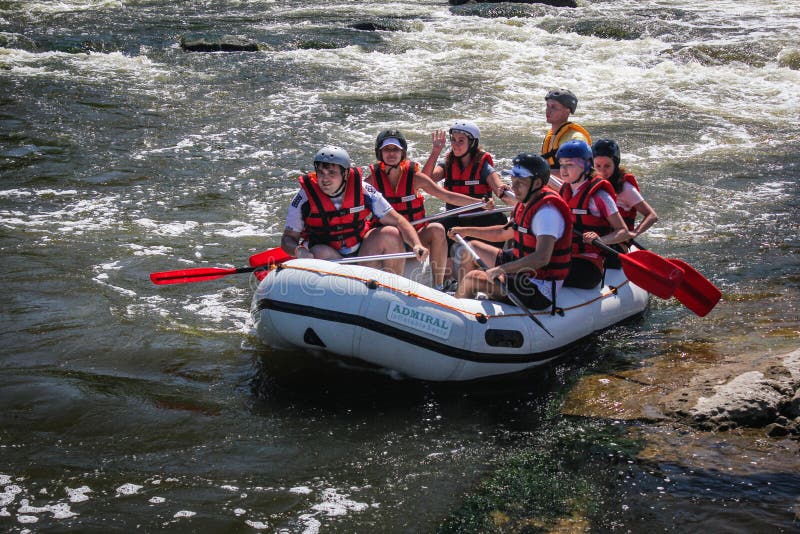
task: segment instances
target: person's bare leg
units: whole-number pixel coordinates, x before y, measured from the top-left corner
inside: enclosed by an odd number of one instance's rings
[[[383,226],[373,229],[368,232],[362,243],[358,253],[359,256],[367,256],[399,253],[404,251],[404,246],[402,238],[398,229],[391,226]],[[385,260],[373,262],[369,262],[362,264],[396,274],[403,275],[406,260],[402,259]]]

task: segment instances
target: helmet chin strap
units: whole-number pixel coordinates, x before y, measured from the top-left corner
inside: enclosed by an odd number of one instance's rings
[[[533,196],[544,188],[545,183],[543,182],[541,186],[535,189],[531,188],[529,190],[522,202],[523,202],[523,204],[527,203]]]
[[[388,165],[382,158],[381,161],[384,165],[387,175],[394,169],[398,169],[400,165],[402,162],[402,160],[396,164],[394,165]]]
[[[345,175],[345,171],[343,170],[342,174],[343,174],[343,178],[342,182],[340,186],[334,193],[330,194],[325,194],[331,198],[335,198],[341,195],[343,192],[346,186],[346,180],[347,180],[344,176]]]

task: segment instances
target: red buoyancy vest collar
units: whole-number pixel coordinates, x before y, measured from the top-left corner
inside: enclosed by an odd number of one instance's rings
[[[540,208],[548,204],[556,207],[564,219],[565,223],[564,233],[555,243],[549,263],[545,266],[537,270],[536,278],[544,280],[565,280],[569,271],[572,244],[572,216],[567,204],[558,194],[553,191],[543,188],[537,196],[526,205],[521,202],[516,205],[513,214],[511,227],[514,231],[514,255],[516,259],[535,252],[537,240],[532,230],[533,219]]]
[[[405,160],[400,163],[400,179],[396,188],[392,186],[386,171],[386,165],[382,162],[369,165],[372,173],[374,186],[381,193],[397,212],[411,222],[425,217],[424,197],[413,188],[414,176],[418,169],[418,164]]]
[[[313,172],[301,177],[299,181],[308,198],[310,211],[304,219],[304,230],[302,234],[309,242],[311,246],[318,244],[326,244],[337,250],[353,247],[359,244],[363,237],[365,229],[365,220],[371,212],[366,206],[362,185],[360,169],[349,169],[341,208],[337,209],[329,196],[322,191],[318,183],[317,175]]]
[[[593,230],[600,236],[607,234],[611,230],[611,226],[605,217],[592,215],[589,210],[589,202],[592,196],[601,190],[605,190],[616,200],[616,195],[612,184],[599,176],[590,179],[581,186],[574,197],[569,183],[564,182],[559,193],[569,206],[572,213],[574,228],[582,234]],[[573,235],[572,255],[576,256],[583,253],[591,252],[603,257],[603,251],[591,244],[584,243],[581,235]],[[602,261],[599,267],[602,269]]]
[[[486,162],[493,166],[493,160],[490,154],[482,151],[477,153],[471,160],[469,167],[462,169],[460,165],[454,162],[456,158],[451,153],[447,158],[445,162],[445,178],[444,187],[450,191],[470,196],[474,198],[481,199],[490,194],[492,190],[485,178],[481,177],[481,170]],[[451,209],[456,206],[447,204],[446,208]]]

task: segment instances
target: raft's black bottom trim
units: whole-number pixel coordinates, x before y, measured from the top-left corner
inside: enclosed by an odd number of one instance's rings
[[[257,311],[269,310],[333,322],[358,326],[401,341],[457,359],[482,363],[504,363],[515,364],[537,362],[542,362],[553,358],[563,353],[571,344],[553,350],[530,354],[490,353],[485,353],[460,349],[424,336],[411,333],[374,320],[357,315],[343,313],[300,304],[282,302],[271,299],[262,299],[258,302]]]

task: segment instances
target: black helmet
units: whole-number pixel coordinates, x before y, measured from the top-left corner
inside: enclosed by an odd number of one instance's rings
[[[566,89],[556,89],[549,91],[545,97],[545,100],[555,100],[571,110],[572,113],[575,113],[577,107],[578,99],[572,92]]]
[[[513,168],[506,174],[520,178],[530,178],[534,179],[539,178],[543,179],[546,183],[549,179],[551,169],[547,161],[539,155],[532,153],[524,153],[518,155],[512,160]]]
[[[381,149],[385,146],[384,143],[389,144],[394,144],[400,147],[404,153],[407,151],[407,142],[405,136],[398,130],[388,130],[388,129],[379,133],[376,139],[375,146],[375,154],[378,161],[382,161],[381,154]]]
[[[617,168],[620,164],[621,159],[620,156],[620,149],[618,143],[612,139],[597,139],[592,146],[592,152],[594,157],[598,156],[611,158]]]
[[[532,153],[523,153],[518,155],[512,160],[513,166],[510,171],[505,171],[503,174],[518,178],[531,178],[531,183],[539,177],[542,181],[541,185],[535,189],[531,185],[524,199],[521,199],[523,203],[527,203],[531,197],[548,183],[550,175],[550,167],[547,161],[539,155]]]

